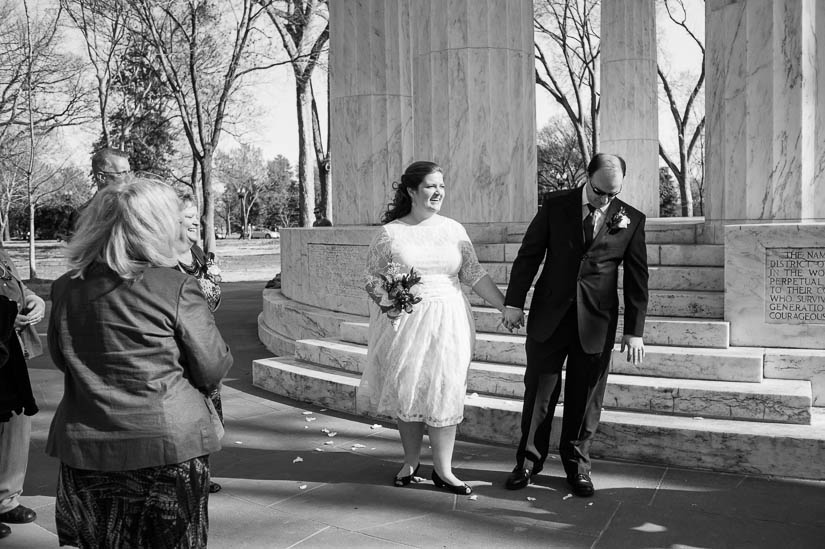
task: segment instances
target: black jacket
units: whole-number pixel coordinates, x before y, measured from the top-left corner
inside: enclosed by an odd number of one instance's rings
[[[606,345],[610,325],[614,326],[618,316],[618,266],[624,263],[624,334],[643,336],[648,297],[648,275],[644,227],[645,215],[618,199],[613,199],[606,212],[605,221],[589,249],[585,250],[582,226],[582,191],[581,187],[554,193],[547,198],[528,228],[511,271],[505,304],[523,309],[527,293],[542,261],[545,265],[536,283],[528,320],[527,334],[536,341],[546,341],[554,332],[572,304],[577,304],[578,330],[583,350],[589,353],[600,353]],[[626,228],[619,228],[611,221],[622,209],[630,222]]]

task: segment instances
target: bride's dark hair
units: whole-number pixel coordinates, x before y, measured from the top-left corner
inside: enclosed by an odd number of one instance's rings
[[[385,224],[405,216],[411,211],[412,205],[409,189],[417,189],[425,177],[433,173],[441,173],[442,171],[439,165],[433,162],[427,161],[417,161],[409,165],[406,169],[399,182],[394,182],[393,187],[395,194],[392,201],[388,205],[387,209],[380,220]]]

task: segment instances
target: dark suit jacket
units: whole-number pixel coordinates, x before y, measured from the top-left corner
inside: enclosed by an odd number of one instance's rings
[[[550,338],[573,303],[577,306],[578,330],[583,350],[588,353],[600,353],[608,342],[610,325],[615,326],[618,314],[618,266],[624,263],[624,334],[643,336],[648,297],[648,276],[643,214],[620,200],[615,198],[607,209],[604,223],[589,249],[585,251],[582,224],[582,191],[581,187],[554,193],[547,198],[528,228],[511,271],[505,304],[523,309],[528,291],[543,259],[545,264],[536,284],[528,319],[527,332],[530,337],[541,342]],[[629,227],[622,229],[611,227],[611,220],[621,207],[630,221]]]
[[[105,266],[96,266],[81,279],[64,275],[54,282],[52,289],[52,309],[48,332],[49,349],[55,365],[65,373],[64,395],[55,413],[48,439],[47,452],[70,466],[82,469],[120,471],[178,463],[217,451],[220,443],[212,411],[200,390],[216,385],[232,366],[232,356],[218,329],[195,278],[169,268],[155,267],[147,269],[140,280],[126,282]]]

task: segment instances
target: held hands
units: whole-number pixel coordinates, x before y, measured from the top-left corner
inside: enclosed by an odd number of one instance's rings
[[[622,338],[620,352],[624,353],[627,348],[627,361],[635,365],[643,363],[644,354],[645,354],[643,341],[643,337],[633,336],[625,333]]]
[[[501,323],[507,330],[511,332],[515,329],[518,330],[524,325],[524,314],[522,310],[510,307],[505,307],[502,312]]]

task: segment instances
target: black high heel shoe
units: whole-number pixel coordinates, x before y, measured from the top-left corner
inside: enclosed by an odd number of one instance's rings
[[[394,479],[394,486],[399,487],[403,487],[409,485],[415,475],[416,476],[420,467],[420,462],[415,468],[413,472],[409,475],[401,477],[397,476]]]
[[[447,482],[440,478],[434,468],[432,472],[431,478],[436,487],[445,488],[455,494],[460,495],[469,495],[472,493],[472,489],[468,484],[456,485],[448,484]]]

